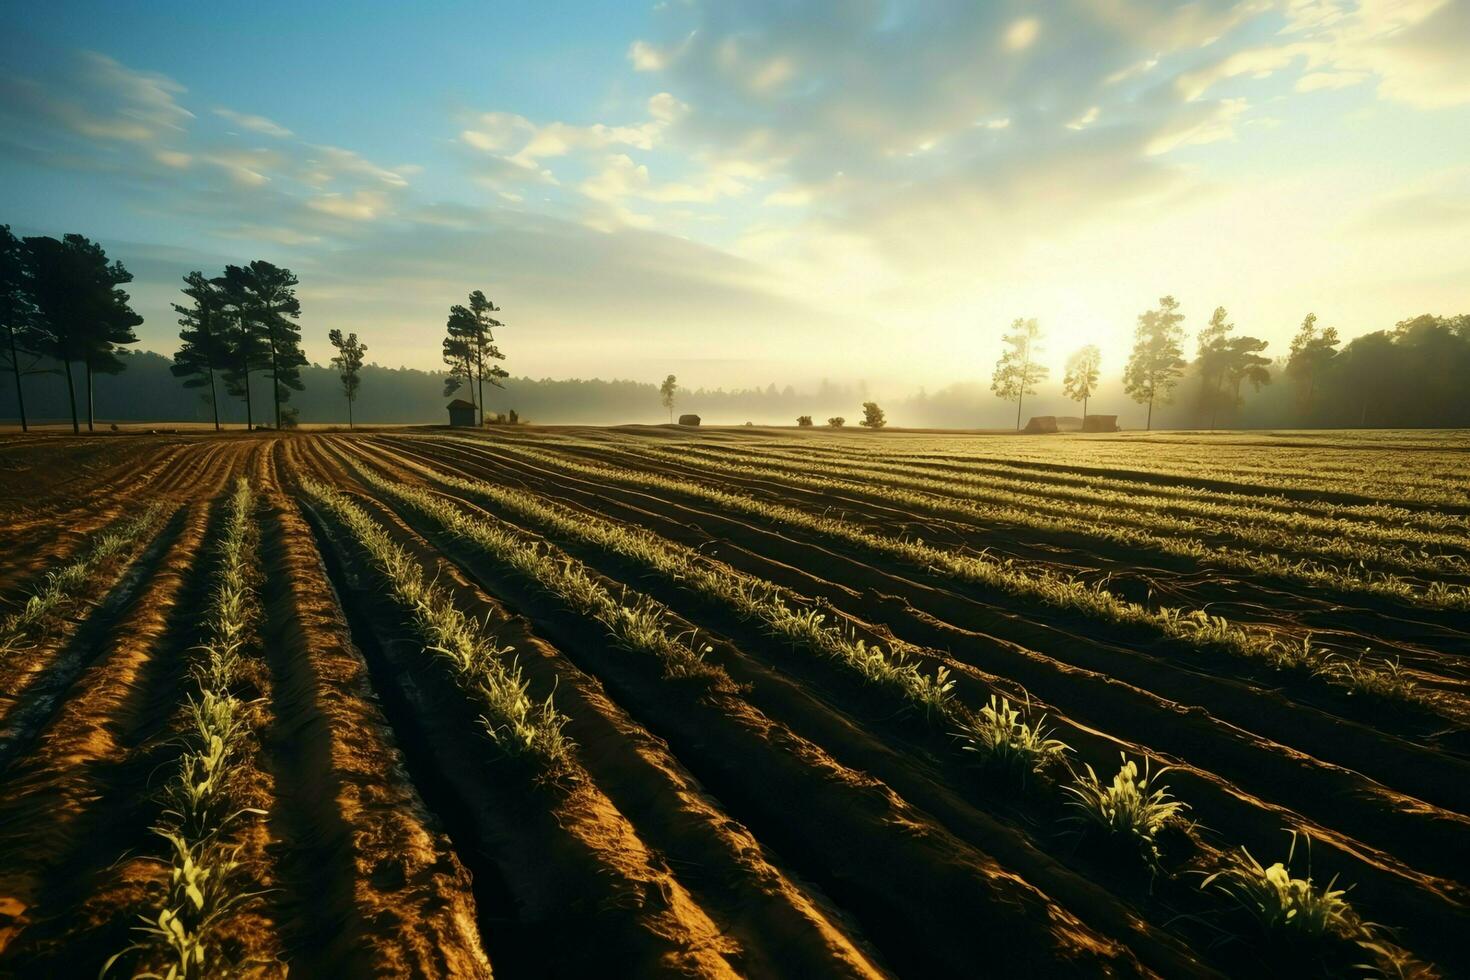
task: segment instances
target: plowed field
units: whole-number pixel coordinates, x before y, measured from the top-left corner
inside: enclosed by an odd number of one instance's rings
[[[283,976],[973,976],[1470,974],[1470,439],[1384,434],[1016,438],[885,433],[684,432],[661,428],[19,438],[0,444],[0,975]]]

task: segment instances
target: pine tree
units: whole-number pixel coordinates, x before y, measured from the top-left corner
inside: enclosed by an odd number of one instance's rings
[[[1242,382],[1249,381],[1255,390],[1259,390],[1262,386],[1270,383],[1271,377],[1269,370],[1270,358],[1261,355],[1268,345],[1267,341],[1247,336],[1230,338],[1226,345],[1223,374],[1232,384],[1232,408],[1240,405],[1240,389]]]
[[[452,327],[451,332],[442,342],[442,356],[445,363],[450,369],[445,381],[443,392],[446,398],[474,380],[473,352],[469,341],[455,334]],[[469,393],[478,413],[479,405],[475,401],[475,387],[470,383]]]
[[[300,346],[301,335],[299,326],[293,322],[300,315],[301,307],[294,290],[299,281],[290,270],[262,260],[254,260],[245,268],[230,266],[226,268],[226,277],[236,276],[247,299],[247,327],[255,336],[268,365],[271,376],[275,425],[279,429],[282,423],[282,403],[290,398],[290,390],[302,391],[299,368],[308,362]]]
[[[30,259],[25,244],[11,233],[8,226],[0,225],[0,326],[5,332],[4,347],[0,354],[12,376],[16,391],[18,415],[23,432],[28,431],[28,422],[22,385],[22,377],[36,372],[33,367],[41,358],[38,347],[42,340],[36,329],[36,310],[32,294],[32,276]]]
[[[509,374],[495,362],[506,359],[495,343],[494,329],[505,325],[490,314],[502,311],[478,289],[468,295],[468,305],[453,305],[447,321],[443,356],[452,369],[450,379],[446,383],[446,396],[459,387],[458,377],[462,376],[466,382],[473,381],[477,399],[472,393],[472,399],[477,401],[480,423],[484,422],[484,384],[487,379],[495,387],[504,387],[502,382]]]
[[[1207,326],[1200,331],[1197,340],[1197,365],[1201,381],[1201,404],[1210,412],[1210,429],[1214,431],[1219,404],[1222,398],[1222,388],[1227,375],[1230,337],[1235,325],[1228,321],[1226,309],[1222,306],[1216,308]]]
[[[1178,312],[1179,304],[1171,295],[1160,298],[1159,308],[1140,315],[1135,334],[1135,343],[1124,373],[1125,390],[1136,402],[1148,404],[1147,428],[1151,429],[1152,411],[1156,398],[1168,402],[1185,363],[1182,356],[1183,330],[1183,315]]]
[[[351,333],[344,338],[341,329],[332,329],[329,333],[329,340],[339,353],[331,359],[333,364],[338,370],[348,405],[349,419],[349,428],[353,428],[353,404],[361,382],[360,373],[367,348],[358,339],[356,333]]]
[[[181,346],[174,356],[171,374],[184,379],[185,388],[208,387],[215,430],[220,430],[216,376],[226,370],[229,363],[228,323],[223,296],[219,288],[201,272],[195,270],[183,278],[186,284],[182,291],[191,301],[191,305],[171,304],[179,316]]]
[[[228,393],[245,399],[247,430],[253,430],[253,395],[250,383],[250,373],[262,367],[262,351],[258,334],[252,327],[250,310],[253,299],[246,285],[242,268],[228,265],[224,274],[210,281],[219,294],[222,321],[220,334],[223,340],[228,366],[223,373]]]
[[[78,234],[67,234],[62,240],[46,237],[26,238],[25,244],[29,260],[38,352],[60,362],[66,377],[74,433],[80,433],[73,362],[82,361],[86,373],[89,428],[94,425],[90,378],[95,370],[111,373],[123,370],[124,364],[115,357],[116,345],[137,342],[132,328],[143,321],[130,307],[128,294],[117,287],[133,279],[120,262],[109,263],[102,247]]]
[[[1336,348],[1340,342],[1336,328],[1318,328],[1316,314],[1308,313],[1292,342],[1286,372],[1297,382],[1298,402],[1304,415],[1310,417],[1312,410],[1316,384],[1323,370],[1335,358]]]

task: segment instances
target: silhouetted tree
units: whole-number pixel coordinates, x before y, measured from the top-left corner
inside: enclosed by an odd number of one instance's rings
[[[1395,371],[1396,350],[1393,337],[1388,331],[1378,331],[1353,339],[1333,360],[1329,376],[1335,383],[1337,399],[1343,403],[1354,423],[1361,427],[1367,427],[1372,407],[1386,408],[1393,395],[1394,386],[1392,375]]]
[[[1211,431],[1215,428],[1218,407],[1223,398],[1223,389],[1227,374],[1226,349],[1235,325],[1228,321],[1225,307],[1216,308],[1207,326],[1200,331],[1197,340],[1197,367],[1200,380],[1201,407],[1209,412]]]
[[[478,414],[479,406],[475,399],[475,388],[472,382],[474,378],[473,353],[468,340],[450,335],[445,337],[442,343],[442,358],[450,370],[444,381],[443,395],[447,397],[458,391],[461,387],[468,386],[471,403],[475,404]],[[482,413],[476,416],[483,419]]]
[[[138,338],[132,327],[142,324],[143,319],[128,307],[128,294],[116,289],[117,301],[109,301],[100,317],[95,338],[88,348],[85,362],[87,391],[86,395],[89,432],[95,428],[94,378],[95,374],[120,374],[126,366],[117,356],[123,345],[137,343]]]
[[[1249,381],[1256,391],[1271,382],[1269,367],[1271,359],[1260,354],[1268,345],[1267,341],[1248,336],[1229,338],[1225,343],[1222,353],[1222,377],[1231,383],[1231,408],[1238,408],[1241,402],[1240,391],[1242,382]],[[1212,413],[1211,427],[1214,428],[1214,417]]]
[[[1036,319],[1017,318],[1003,338],[1007,348],[997,362],[993,375],[991,388],[999,398],[1017,401],[1016,430],[1021,428],[1020,420],[1024,395],[1035,393],[1035,386],[1048,377],[1049,370],[1035,361],[1040,351],[1041,330]]]
[[[1171,295],[1160,298],[1158,309],[1147,311],[1139,316],[1135,334],[1135,343],[1124,373],[1125,391],[1138,403],[1148,405],[1146,429],[1151,429],[1153,406],[1158,399],[1168,402],[1185,363],[1182,356],[1183,328],[1183,315],[1178,312],[1178,303]]]
[[[9,226],[0,225],[0,325],[5,331],[5,348],[0,354],[13,378],[16,390],[18,414],[23,432],[29,429],[21,378],[29,374],[40,373],[33,368],[42,356],[38,349],[42,339],[36,332],[36,310],[32,293],[32,279],[29,254],[24,243],[10,232]]]
[[[473,290],[468,297],[468,306],[452,305],[447,322],[444,356],[453,369],[451,379],[462,376],[465,381],[474,381],[480,422],[484,424],[484,400],[483,385],[487,376],[494,387],[504,387],[502,382],[509,374],[495,362],[506,359],[494,342],[494,328],[505,325],[490,315],[501,311],[479,290]],[[446,382],[445,394],[449,394],[459,386],[451,380]]]
[[[186,285],[181,291],[192,301],[190,306],[171,304],[179,316],[181,346],[174,356],[171,372],[183,380],[186,388],[208,387],[208,399],[212,409],[215,430],[219,432],[220,424],[216,375],[226,371],[230,363],[231,350],[229,319],[225,309],[225,300],[219,287],[198,270],[183,277]]]
[[[827,426],[834,428],[842,428],[845,424],[845,417],[832,417],[827,420]]]
[[[289,399],[291,390],[301,391],[300,368],[308,362],[300,346],[300,327],[293,321],[300,315],[301,307],[294,290],[299,280],[290,270],[262,260],[256,260],[244,267],[227,265],[224,276],[227,292],[237,299],[237,307],[242,313],[242,335],[248,336],[271,375],[275,427],[282,426],[282,403]]]
[[[338,353],[332,359],[333,365],[337,368],[347,402],[349,414],[349,428],[353,428],[353,404],[361,382],[360,372],[364,362],[364,356],[367,349],[354,332],[344,337],[341,329],[331,329],[329,333],[329,340]]]
[[[1086,418],[1088,401],[1098,386],[1100,366],[1100,352],[1097,346],[1089,344],[1079,349],[1071,355],[1067,363],[1063,381],[1063,391],[1070,399],[1083,402],[1083,417]]]
[[[1318,328],[1316,314],[1308,313],[1292,342],[1286,371],[1296,383],[1299,407],[1305,417],[1311,415],[1316,385],[1319,377],[1335,355],[1339,340],[1336,327]]]
[[[258,333],[251,327],[250,308],[253,301],[241,274],[229,275],[229,266],[225,274],[212,280],[211,284],[216,288],[220,303],[221,327],[220,333],[225,347],[228,366],[223,373],[228,392],[245,400],[247,430],[253,430],[253,401],[249,375],[262,367],[263,349]]]
[[[797,423],[799,427],[812,427],[813,423],[812,416],[808,415],[798,416]]]
[[[677,378],[672,374],[668,374],[660,386],[660,393],[661,403],[669,412],[670,424],[673,420],[673,413],[678,387]]]
[[[72,362],[81,361],[87,371],[89,428],[92,424],[91,379],[94,369],[112,373],[122,370],[123,364],[115,356],[116,345],[137,342],[131,328],[143,321],[130,307],[128,294],[117,287],[133,279],[120,262],[109,263],[102,247],[78,234],[67,234],[62,240],[46,237],[27,238],[24,242],[29,253],[39,352],[60,362],[66,375],[74,433],[80,433]]]
[[[864,427],[874,430],[880,429],[886,425],[885,414],[875,401],[865,401],[863,405],[864,418],[859,424]]]

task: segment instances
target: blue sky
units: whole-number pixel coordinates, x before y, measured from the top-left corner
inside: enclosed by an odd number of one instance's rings
[[[324,360],[329,328],[359,331],[378,362],[433,367],[446,308],[481,287],[504,307],[512,371],[540,376],[659,377],[672,370],[692,385],[804,384],[824,376],[901,387],[985,378],[1011,318],[1038,316],[1054,361],[1090,340],[1119,368],[1137,313],[1172,292],[1198,328],[1217,304],[1279,352],[1308,310],[1351,336],[1417,313],[1470,310],[1470,70],[1470,0],[1013,0],[1006,2],[726,3],[670,0],[657,4],[143,4],[91,3],[9,4],[0,11],[0,220],[27,234],[79,231],[99,239],[133,271],[144,346],[171,352],[176,328],[168,308],[183,273],[263,257],[299,273],[309,354]]]

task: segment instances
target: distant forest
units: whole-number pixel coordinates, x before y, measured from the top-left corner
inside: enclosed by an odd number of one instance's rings
[[[683,389],[671,373],[661,382],[513,378],[498,362],[507,360],[496,341],[500,309],[479,289],[448,309],[440,372],[366,364],[367,339],[331,329],[331,367],[309,363],[303,350],[296,275],[265,260],[226,266],[220,275],[187,274],[176,305],[181,345],[173,357],[132,349],[141,320],[122,287],[134,277],[84,235],[18,238],[0,224],[0,420],[70,421],[75,429],[98,422],[343,423],[444,423],[450,395],[467,396],[480,419],[580,424],[672,421],[675,413],[700,415],[706,423],[779,425],[863,416],[865,426],[1019,429],[1025,416],[1116,415],[1123,428],[1470,427],[1470,316],[1421,315],[1342,344],[1336,329],[1307,313],[1285,356],[1268,357],[1268,341],[1239,333],[1222,306],[1196,334],[1195,357],[1187,358],[1185,316],[1172,295],[1139,316],[1131,353],[1124,364],[1109,364],[1093,343],[1071,352],[1059,384],[1044,361],[1046,333],[1036,319],[1019,318],[1009,326],[988,390],[977,380],[895,399],[890,390],[872,394],[866,382],[821,385],[808,393],[774,385],[733,390]]]
[[[1285,357],[1264,368],[1269,378],[1258,390],[1245,385],[1239,405],[1213,409],[1219,428],[1399,427],[1470,427],[1470,317],[1421,316],[1350,341],[1323,363],[1310,382],[1287,374]],[[668,421],[657,383],[626,380],[561,380],[509,377],[502,388],[486,389],[488,415],[515,410],[524,421],[573,424],[656,423]],[[708,424],[794,424],[798,415],[857,417],[869,385],[824,383],[808,392],[774,385],[732,390],[679,390],[676,411],[700,414]],[[207,421],[212,417],[207,399],[169,372],[172,360],[155,352],[118,352],[125,370],[94,378],[99,421]],[[445,372],[364,365],[354,418],[360,423],[445,423],[447,398],[443,393]],[[891,425],[902,427],[1013,428],[1015,404],[998,399],[982,379],[897,398],[878,395]],[[291,398],[302,423],[346,423],[346,405],[336,368],[308,363],[299,369],[303,389]],[[1208,428],[1212,409],[1196,361],[1184,368],[1169,402],[1155,406],[1154,428]],[[58,375],[34,374],[24,377],[26,403],[35,421],[68,420],[66,384]],[[1143,428],[1144,410],[1124,393],[1122,379],[1110,371],[1091,397],[1089,412],[1117,415],[1124,428]],[[1026,402],[1025,415],[1080,416],[1080,404],[1064,396],[1060,383],[1042,384]],[[244,399],[220,395],[221,421],[244,424]],[[0,375],[0,417],[14,422],[13,381]],[[256,405],[269,402],[269,377],[252,378]]]
[[[624,380],[560,380],[513,377],[503,380],[504,388],[486,388],[487,415],[515,410],[524,421],[575,424],[666,421],[657,384]],[[116,374],[97,375],[94,384],[99,421],[211,421],[212,415],[207,394],[186,387],[170,370],[172,359],[150,351],[119,351],[125,369]],[[361,389],[353,409],[356,423],[446,423],[449,397],[443,394],[446,373],[368,364],[361,368]],[[796,416],[821,403],[847,408],[862,402],[861,386],[828,386],[803,395],[788,387],[780,391],[773,386],[738,390],[680,390],[678,410],[705,414],[713,421],[741,423],[749,418],[767,424],[794,424]],[[336,368],[310,363],[300,368],[301,391],[292,393],[291,405],[299,410],[300,423],[347,423],[347,408]],[[31,374],[23,379],[26,403],[33,421],[57,422],[70,419],[65,383],[59,375]],[[245,424],[244,399],[220,393],[221,422]],[[0,418],[14,422],[13,380],[0,376]],[[270,378],[252,376],[252,395],[257,405],[270,403]]]

